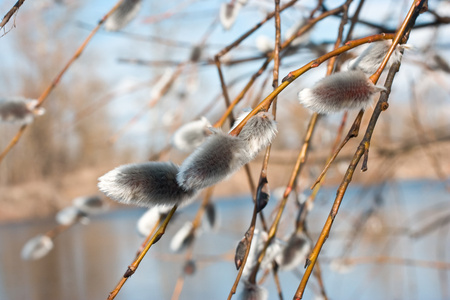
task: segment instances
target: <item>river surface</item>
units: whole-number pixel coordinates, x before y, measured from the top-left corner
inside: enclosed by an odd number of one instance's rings
[[[354,187],[347,192],[329,238],[321,252],[321,265],[325,287],[330,299],[449,299],[450,274],[447,263],[443,269],[416,264],[423,262],[450,262],[449,248],[450,244],[449,234],[450,208],[450,195],[443,183],[421,181],[397,183],[368,188]],[[0,300],[105,299],[124,273],[143,240],[136,232],[136,221],[146,210],[125,207],[93,217],[88,225],[77,224],[56,238],[54,248],[49,255],[38,261],[22,261],[20,257],[21,248],[27,240],[36,235],[45,233],[56,225],[53,219],[36,220],[20,223],[0,224]],[[196,271],[193,275],[186,277],[180,299],[226,299],[237,273],[233,262],[229,257],[233,255],[237,244],[249,226],[252,209],[251,200],[248,196],[230,199],[214,199],[221,221],[218,231],[204,231],[196,240],[194,247],[194,258],[197,262]],[[135,273],[126,283],[116,298],[129,300],[170,299],[183,264],[184,254],[174,254],[169,249],[170,239],[186,220],[192,220],[198,206],[198,202],[181,210],[160,241],[152,248]],[[329,212],[336,190],[327,187],[320,194],[310,215],[308,224],[312,237],[316,239]],[[378,263],[368,262],[337,270],[331,267],[330,260],[343,255],[350,257],[385,257],[411,259],[406,263]],[[300,281],[303,268],[299,266],[298,270],[279,273],[285,299],[291,299]],[[279,229],[281,238],[290,235],[296,211],[294,201],[290,201]],[[318,290],[317,281],[311,277],[304,299],[314,299]],[[269,299],[278,299],[273,279],[270,275],[263,284],[269,291]],[[271,220],[276,201],[272,200],[264,211],[267,220]],[[423,232],[419,237],[410,237],[413,232]],[[441,220],[440,224],[432,224],[437,220]],[[242,287],[240,283],[238,294]]]

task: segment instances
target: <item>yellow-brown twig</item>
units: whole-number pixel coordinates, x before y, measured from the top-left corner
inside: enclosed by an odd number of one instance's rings
[[[164,234],[168,224],[175,212],[177,208],[175,205],[166,217],[164,221],[156,232],[153,236],[149,241],[143,250],[131,265],[130,265],[120,281],[109,295],[107,300],[111,300],[115,298],[121,289],[124,284],[130,276],[134,274],[140,263],[152,245],[156,243],[162,236]]]
[[[97,32],[101,26],[107,19],[119,6],[124,0],[119,0],[107,14],[98,22],[97,26],[93,29],[89,35],[62,69],[39,97],[38,100],[38,104],[35,106],[37,107],[41,106],[50,93],[57,85],[64,74],[69,68],[76,59],[80,56],[87,45],[92,38]],[[16,134],[8,145],[0,155],[0,164],[9,151],[14,147],[20,139],[27,127],[27,125],[23,125]]]

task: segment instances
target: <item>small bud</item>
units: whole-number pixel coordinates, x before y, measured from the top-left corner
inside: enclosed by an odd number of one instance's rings
[[[222,2],[219,13],[219,18],[222,25],[225,30],[229,30],[235,22],[237,18],[239,12],[242,6],[242,4],[238,1],[239,2],[223,3]]]
[[[262,177],[257,189],[256,200],[257,206],[257,210],[258,214],[262,209],[264,209],[268,202],[269,202],[270,196],[269,187],[268,182],[266,177]]]
[[[195,261],[191,260],[188,260],[185,264],[183,270],[184,274],[189,275],[193,275],[195,273],[196,269],[196,265]]]
[[[78,197],[73,200],[73,206],[80,210],[82,212],[88,215],[98,214],[99,213],[104,212],[107,208],[108,206],[106,202],[102,200],[102,198],[96,195],[92,195],[94,196],[84,196]]]
[[[170,162],[146,162],[146,163],[122,165],[100,177],[98,185],[99,189],[109,197],[114,200],[123,203],[146,207],[152,207],[156,205],[170,206],[182,204],[191,199],[196,192],[192,189],[186,190],[178,185],[176,178],[178,171],[178,166]]]
[[[188,221],[179,229],[173,237],[170,244],[170,247],[173,252],[180,252],[182,251],[191,244],[195,237],[196,233],[198,233],[198,231],[194,232],[192,223]]]
[[[39,116],[45,114],[45,108],[37,107],[38,101],[33,99],[27,99],[19,97],[14,98],[4,99],[0,99],[0,122],[6,122],[20,124],[20,125],[29,124],[33,122],[35,116]]]
[[[44,235],[38,235],[27,242],[22,249],[21,256],[23,260],[37,260],[43,257],[49,253],[53,248],[53,242],[48,236]]]
[[[351,71],[336,73],[324,78],[317,83],[312,89],[308,88],[302,90],[299,94],[299,100],[301,104],[313,111],[319,113],[330,113],[339,112],[344,110],[361,109],[365,109],[371,105],[372,96],[378,92],[386,89],[380,86],[375,86],[362,71]]]
[[[77,222],[83,218],[87,219],[86,214],[81,211],[76,207],[72,206],[68,206],[70,207],[66,207],[59,211],[58,212],[55,217],[57,223],[63,225],[71,225]]]
[[[283,270],[291,270],[295,268],[300,265],[304,264],[311,249],[311,242],[303,232],[292,234],[275,259],[279,266]]]
[[[191,50],[190,57],[190,61],[193,62],[198,62],[200,59],[202,55],[202,49],[200,45],[195,45]]]
[[[246,252],[249,245],[248,240],[246,236],[244,236],[242,240],[238,243],[235,254],[235,265],[237,270],[239,270],[243,262],[245,255]]]
[[[375,42],[370,45],[357,57],[349,62],[349,70],[360,70],[369,76],[376,72],[383,60],[392,44],[392,40],[385,40],[381,41]],[[408,49],[413,48],[407,44],[402,45],[398,45],[392,54],[385,68],[385,69],[389,69],[395,62],[399,62],[402,57],[401,49]]]
[[[122,4],[111,14],[104,24],[105,29],[109,31],[118,31],[124,27],[135,18],[141,8],[142,0],[123,0]]]
[[[265,231],[261,231],[255,230],[253,238],[250,246],[250,250],[242,275],[243,277],[250,275],[257,262],[259,256],[264,247],[264,245],[268,239],[268,235]],[[272,263],[278,255],[281,250],[281,246],[279,241],[277,239],[273,239],[271,243],[267,248],[264,256],[261,262],[260,266],[260,270],[266,270],[272,268]]]
[[[172,140],[174,147],[181,151],[187,152],[191,152],[203,143],[206,138],[211,132],[208,128],[212,126],[206,118],[202,117],[201,120],[197,120],[186,124],[180,127],[174,134]]]
[[[213,203],[209,202],[205,207],[205,214],[204,214],[206,221],[204,224],[207,224],[207,227],[210,229],[214,230],[218,225],[218,215],[216,210],[216,206]]]
[[[263,287],[259,285],[250,283],[246,279],[244,282],[244,288],[239,298],[241,300],[267,300],[268,298],[268,291]]]

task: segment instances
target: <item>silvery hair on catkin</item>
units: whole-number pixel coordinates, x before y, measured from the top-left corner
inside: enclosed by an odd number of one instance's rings
[[[178,166],[170,162],[146,162],[144,163],[123,165],[118,167],[99,178],[98,186],[100,190],[112,199],[122,203],[146,207],[151,207],[155,205],[179,205],[187,201],[193,197],[196,191],[192,189],[186,189],[179,186],[176,180],[176,177],[179,170]]]
[[[356,110],[365,109],[372,104],[372,96],[376,93],[386,89],[381,86],[375,86],[370,80],[365,73],[359,70],[350,71],[335,73],[324,78],[315,84],[313,88],[305,88],[298,94],[299,102],[307,108],[318,113],[334,113],[349,110]]]

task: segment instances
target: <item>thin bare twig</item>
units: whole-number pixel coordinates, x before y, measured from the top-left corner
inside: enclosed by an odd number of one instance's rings
[[[0,29],[3,29],[4,27],[9,21],[13,15],[17,13],[19,9],[25,1],[26,0],[18,0],[14,5],[5,15],[0,23]]]
[[[115,298],[129,277],[134,274],[139,265],[152,245],[159,241],[159,240],[164,234],[168,224],[175,212],[178,206],[174,206],[170,212],[169,212],[164,221],[156,232],[139,255],[131,265],[130,265],[120,281],[109,295],[107,300],[111,300]]]
[[[37,107],[41,106],[50,93],[57,85],[65,73],[76,59],[81,56],[82,53],[92,38],[97,32],[101,26],[107,19],[121,4],[124,0],[119,0],[108,13],[103,16],[103,17],[81,45],[76,51],[63,68],[52,81],[38,98],[38,104],[35,106]],[[17,143],[20,139],[27,127],[27,125],[23,125],[18,132],[0,155],[0,165],[4,158],[8,153]]]

